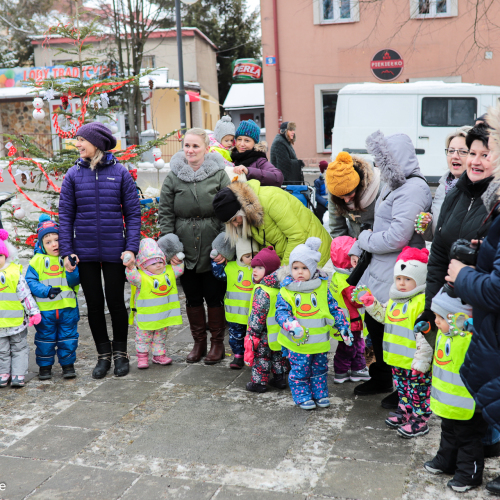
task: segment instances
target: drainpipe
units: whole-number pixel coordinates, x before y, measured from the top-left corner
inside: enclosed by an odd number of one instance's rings
[[[279,129],[283,120],[282,113],[281,93],[280,72],[280,63],[279,48],[278,29],[277,6],[277,0],[273,0],[274,33],[275,54],[276,60],[276,77],[277,97],[278,119],[278,129]]]

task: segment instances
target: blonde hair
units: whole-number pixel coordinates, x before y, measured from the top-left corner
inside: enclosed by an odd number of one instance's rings
[[[90,162],[90,166],[91,170],[94,170],[98,164],[99,164],[103,157],[104,156],[104,152],[98,149],[96,149],[94,156]]]
[[[248,223],[248,221],[244,210],[240,209],[231,220],[225,223],[226,227],[226,240],[229,240],[232,246],[235,246],[238,239],[242,238],[251,237],[251,227]],[[243,222],[241,226],[235,227],[231,222],[236,216],[241,216]]]
[[[447,150],[449,147],[449,145],[453,139],[457,137],[461,137],[466,138],[469,131],[472,127],[468,126],[464,126],[457,129],[453,132],[448,135],[445,140],[446,148]]]
[[[201,137],[207,147],[210,145],[210,140],[208,135],[204,129],[198,128],[190,128],[185,134],[185,136],[190,135],[195,135]]]

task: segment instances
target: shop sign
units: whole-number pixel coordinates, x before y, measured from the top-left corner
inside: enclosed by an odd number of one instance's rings
[[[233,62],[233,80],[238,81],[256,81],[261,80],[262,76],[262,70],[261,61],[254,59],[238,59]]]
[[[390,49],[383,49],[376,53],[372,58],[370,65],[373,75],[378,79],[384,81],[392,81],[398,78],[404,70],[404,62],[400,54],[394,50]]]

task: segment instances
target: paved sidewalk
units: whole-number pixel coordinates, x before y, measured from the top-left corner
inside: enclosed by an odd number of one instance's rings
[[[35,375],[37,368],[32,359],[30,366],[30,381],[23,390],[7,388],[0,391],[0,482],[6,485],[0,492],[0,499],[94,500],[181,499],[316,500],[330,498],[378,500],[403,498],[408,500],[494,498],[481,488],[459,496],[445,487],[449,476],[437,477],[425,473],[421,464],[436,452],[439,438],[439,420],[433,417],[429,435],[415,440],[404,440],[385,426],[386,411],[379,406],[380,397],[358,398],[353,395],[354,383],[335,385],[330,375],[331,408],[307,412],[294,407],[289,391],[272,390],[259,396],[243,389],[250,376],[248,367],[238,372],[229,369],[229,357],[217,366],[187,365],[184,360],[191,347],[189,330],[185,327],[171,328],[168,354],[175,360],[172,366],[153,365],[147,370],[138,371],[136,357],[131,355],[131,373],[123,378],[108,377],[97,382],[89,376],[97,358],[86,318],[81,321],[76,380],[63,380],[58,365],[54,367],[54,379],[40,382]],[[500,474],[500,459],[487,460],[486,481]],[[134,354],[132,329],[129,336],[129,353]]]

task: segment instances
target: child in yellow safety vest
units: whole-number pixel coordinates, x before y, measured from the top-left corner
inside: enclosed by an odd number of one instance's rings
[[[80,281],[78,265],[70,272],[66,271],[59,249],[59,226],[46,214],[42,214],[39,218],[37,233],[38,238],[34,250],[35,255],[30,261],[26,274],[26,280],[41,312],[41,321],[35,327],[36,362],[39,367],[39,380],[46,380],[52,378],[52,367],[55,361],[56,354],[62,369],[63,378],[75,378],[76,374],[74,365],[79,336],[78,332],[79,312],[77,298],[78,288]]]
[[[328,363],[327,354],[330,349],[330,337],[336,327],[347,344],[352,344],[353,337],[344,314],[328,289],[328,276],[317,267],[321,259],[320,247],[321,239],[311,236],[306,242],[295,247],[290,254],[288,274],[281,281],[281,287],[277,298],[275,318],[281,329],[278,335],[278,342],[288,350],[288,357],[291,367],[288,381],[295,404],[305,410],[311,410],[317,407],[325,408],[330,406],[328,387],[327,383]]]
[[[433,412],[441,418],[441,436],[439,450],[434,458],[424,464],[424,469],[433,474],[449,474],[454,476],[447,484],[453,491],[462,492],[481,485],[484,467],[484,447],[482,439],[486,433],[487,425],[482,416],[477,410],[474,400],[463,383],[459,373],[467,352],[472,336],[470,324],[472,320],[467,318],[472,317],[472,307],[463,303],[459,298],[451,298],[442,289],[432,300],[431,309],[436,315],[436,325],[439,329],[437,334],[432,369],[433,373],[430,405]],[[416,324],[419,329],[425,331],[431,326]]]
[[[0,228],[0,388],[6,387],[11,379],[11,387],[22,387],[26,384],[24,378],[28,368],[29,348],[27,341],[27,327],[40,322],[41,317],[39,309],[22,274],[22,267],[14,262],[17,255],[16,249],[7,241],[9,232]]]
[[[352,300],[352,293],[355,287],[348,284],[347,280],[357,263],[357,258],[349,253],[356,240],[349,236],[341,236],[333,239],[331,246],[330,253],[334,271],[330,285],[330,290],[334,298],[342,309],[347,319],[350,323],[350,328],[354,338],[352,345],[347,347],[340,337],[334,358],[334,382],[339,384],[349,380],[354,382],[371,380],[366,366],[365,351],[365,343],[363,337],[363,330],[367,333],[364,321],[364,305]]]
[[[405,247],[397,259],[394,270],[394,282],[389,291],[389,301],[385,305],[378,302],[369,291],[360,297],[361,292],[368,289],[364,287],[357,287],[352,296],[365,305],[367,312],[377,321],[385,323],[383,342],[383,360],[392,367],[393,380],[396,385],[399,401],[398,407],[385,421],[387,426],[398,431],[399,435],[405,439],[427,434],[429,430],[427,422],[431,414],[429,404],[431,381],[430,365],[432,357],[432,349],[424,338],[416,337],[414,327],[417,318],[423,312],[425,303],[425,288],[429,250]]]
[[[251,238],[239,238],[236,244],[235,253],[224,233],[220,233],[213,242],[211,256],[213,260],[220,254],[228,261],[221,264],[212,260],[211,265],[213,274],[218,280],[227,281],[227,289],[224,301],[226,319],[228,323],[229,337],[229,344],[233,352],[234,357],[230,364],[231,369],[242,369],[244,365],[244,340],[246,333],[252,295],[255,284],[252,277],[251,261],[258,246]],[[236,252],[236,260],[233,259]]]
[[[252,295],[251,308],[247,331],[250,342],[246,342],[245,355],[250,348],[254,354],[251,379],[246,386],[247,390],[260,393],[267,392],[267,384],[280,389],[285,389],[287,385],[285,371],[285,360],[282,356],[281,347],[277,339],[280,326],[275,321],[276,301],[280,286],[276,271],[280,266],[280,260],[273,247],[269,246],[256,254],[251,263],[253,271],[253,280],[256,284]],[[269,381],[269,376],[272,371],[274,377]]]
[[[135,264],[128,265],[126,269],[126,276],[128,281],[132,286],[129,323],[133,323],[135,318],[136,332],[135,342],[139,369],[145,369],[149,367],[149,351],[152,350],[152,360],[154,364],[167,365],[172,364],[172,359],[166,356],[166,338],[169,326],[182,325],[182,319],[176,279],[184,273],[184,263],[177,265],[166,264],[175,256],[182,261],[184,257],[182,244],[176,235],[171,234],[162,237],[158,243],[149,237],[141,240],[136,260],[137,268]]]

